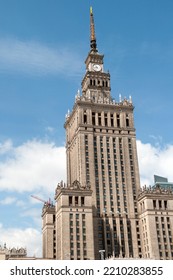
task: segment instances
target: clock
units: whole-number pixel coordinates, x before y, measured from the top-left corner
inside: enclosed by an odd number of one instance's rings
[[[101,66],[98,64],[93,64],[92,67],[94,71],[100,71],[101,70]]]

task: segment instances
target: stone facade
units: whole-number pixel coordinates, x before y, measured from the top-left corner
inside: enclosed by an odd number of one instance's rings
[[[43,258],[50,259],[52,259],[56,258],[56,251],[55,253],[56,248],[56,244],[55,240],[56,236],[55,231],[55,206],[50,204],[45,204],[42,211],[42,233],[43,251]]]
[[[86,71],[82,81],[81,91],[77,92],[72,112],[68,111],[65,122],[66,138],[67,178],[67,185],[62,182],[57,186],[55,193],[55,207],[50,209],[50,205],[43,208],[43,257],[58,259],[85,259],[116,258],[133,258],[172,259],[172,231],[173,223],[172,216],[173,206],[172,193],[145,190],[141,193],[140,184],[134,118],[133,112],[134,108],[131,97],[122,99],[120,95],[118,101],[111,97],[110,74],[104,70],[103,55],[98,52],[96,40],[93,13],[91,9],[90,16],[90,27],[91,31],[90,50],[85,61]]]
[[[83,184],[91,184],[92,193],[93,216],[94,226],[94,244],[95,260],[100,258],[99,251],[105,249],[105,257],[109,257],[114,252],[117,257],[139,257],[141,253],[140,240],[140,234],[138,226],[137,200],[138,192],[140,187],[138,163],[136,147],[136,139],[133,116],[133,106],[131,97],[116,101],[111,97],[110,74],[104,71],[103,55],[99,54],[96,47],[96,39],[94,44],[91,43],[91,49],[85,61],[86,67],[86,72],[82,82],[82,92],[77,93],[74,106],[72,112],[67,114],[65,123],[66,135],[67,169],[67,182],[70,186],[76,179]],[[92,32],[93,14],[91,14],[91,32]],[[92,40],[94,37],[92,33]]]
[[[92,192],[88,186],[84,187],[80,185],[79,181],[75,181],[72,185],[63,187],[57,186],[55,198],[56,202],[56,250],[58,259],[88,259],[93,260],[94,258],[93,227],[92,204]]]
[[[14,248],[16,247],[11,248],[7,248],[5,243],[4,246],[0,246],[0,260],[6,260],[15,259],[13,260],[21,259],[25,259],[27,256],[27,251],[26,249],[21,247],[22,248]]]
[[[173,191],[170,189],[163,189],[158,185],[153,188],[145,188],[141,191],[139,195],[138,204],[141,234],[142,246],[142,251],[143,257],[147,258],[158,259],[169,259],[167,260],[173,259]]]

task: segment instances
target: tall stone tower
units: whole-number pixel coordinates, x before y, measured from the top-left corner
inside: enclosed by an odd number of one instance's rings
[[[93,12],[91,7],[90,12],[90,50],[85,61],[86,67],[86,72],[82,81],[82,93],[78,92],[75,99],[75,103],[72,112],[67,114],[65,123],[66,135],[67,175],[67,186],[71,186],[76,181],[82,185],[89,186],[92,191],[92,209],[94,236],[94,259],[100,259],[100,251],[105,252],[105,257],[112,255],[116,257],[142,257],[139,225],[137,205],[137,198],[140,185],[138,163],[136,145],[136,139],[133,115],[133,106],[131,98],[117,101],[111,98],[110,76],[109,72],[104,71],[103,55],[98,52],[96,38]]]
[[[42,211],[42,241],[43,245],[42,249],[43,253],[43,258],[48,259],[54,259],[56,258],[56,254],[55,231],[55,206],[50,204],[46,204],[48,203],[44,204]]]
[[[56,206],[56,250],[56,259],[63,260],[67,259],[74,260],[94,260],[94,248],[93,225],[92,202],[92,192],[89,186],[82,186],[76,179],[72,185],[68,185],[61,183],[57,186],[55,194]]]

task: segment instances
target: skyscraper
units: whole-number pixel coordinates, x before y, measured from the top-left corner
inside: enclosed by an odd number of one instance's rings
[[[110,256],[126,258],[157,257],[158,259],[159,254],[154,254],[152,249],[146,252],[146,235],[143,239],[143,221],[149,221],[147,227],[155,217],[150,218],[150,214],[155,215],[155,206],[151,212],[147,210],[151,204],[152,194],[141,195],[135,129],[133,112],[134,108],[131,97],[117,100],[111,97],[110,73],[104,70],[104,56],[98,52],[96,37],[93,12],[91,7],[90,12],[90,50],[85,61],[86,71],[81,84],[81,91],[78,90],[72,112],[67,114],[65,123],[66,135],[67,179],[67,184],[61,182],[57,187],[55,193],[55,207],[48,205],[43,208],[43,257],[59,259],[100,259],[100,252],[106,258]],[[170,220],[165,217],[163,221],[168,221],[167,225],[171,227]],[[170,213],[173,214],[172,202],[170,202]],[[155,202],[157,193],[153,192]],[[171,248],[167,257],[171,257]],[[158,243],[153,247],[157,250]],[[169,199],[166,195],[165,201]],[[165,210],[165,215],[169,213]],[[164,202],[167,207],[167,202]]]

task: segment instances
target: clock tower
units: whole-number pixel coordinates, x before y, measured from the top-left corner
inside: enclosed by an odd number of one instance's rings
[[[77,181],[81,186],[85,186],[91,189],[92,219],[88,220],[86,224],[86,228],[93,223],[93,235],[94,241],[90,247],[94,246],[94,259],[100,259],[100,252],[105,252],[105,258],[113,255],[116,257],[141,257],[141,250],[139,224],[137,209],[137,198],[140,184],[136,144],[136,138],[133,117],[133,106],[131,98],[117,101],[113,100],[111,96],[110,77],[109,72],[104,71],[103,55],[98,52],[95,31],[93,11],[90,8],[90,50],[85,61],[86,71],[81,84],[82,93],[78,90],[72,112],[68,112],[65,123],[66,135],[67,177],[67,186],[70,187]],[[88,238],[88,247],[90,242]]]
[[[90,51],[85,61],[86,67],[86,73],[83,79],[82,84],[82,91],[84,98],[97,101],[105,99],[110,101],[110,74],[105,72],[104,73],[103,62],[104,55],[98,53],[96,41],[94,22],[93,11],[92,13],[92,8],[90,8]]]

